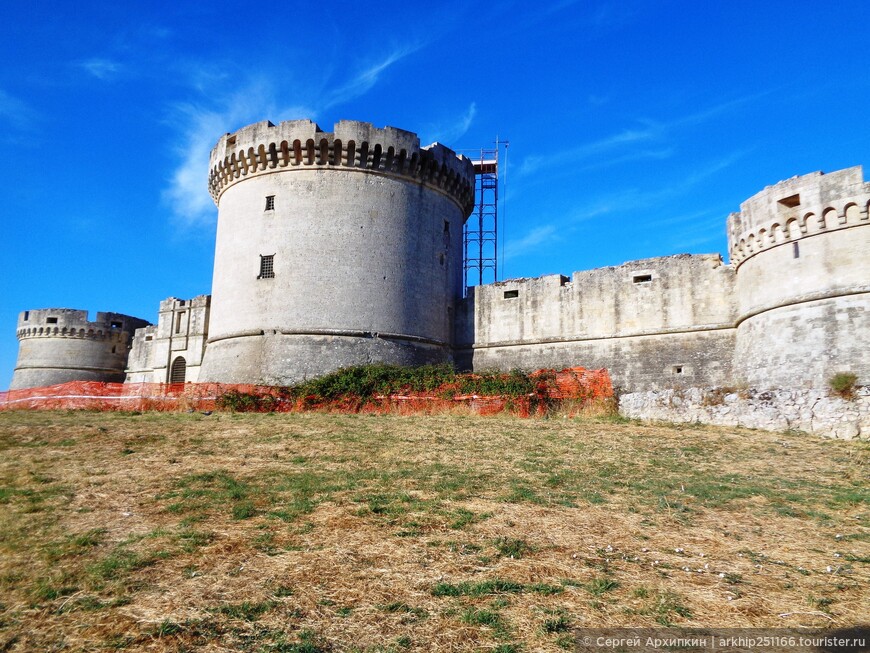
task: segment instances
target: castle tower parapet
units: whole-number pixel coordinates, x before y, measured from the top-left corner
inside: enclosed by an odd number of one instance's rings
[[[735,369],[742,380],[757,387],[825,387],[828,379],[837,372],[855,372],[862,383],[870,383],[870,360],[866,353],[866,335],[870,330],[870,183],[865,182],[860,165],[828,174],[818,172],[786,180],[770,186],[741,204],[741,211],[727,218],[730,258],[737,271],[737,299],[738,307]]]
[[[861,165],[828,174],[817,172],[789,179],[768,187],[741,204],[741,212],[730,214],[727,223],[730,262],[738,267],[746,260],[764,250],[793,243],[805,238],[870,224],[870,183],[864,181]]]
[[[474,180],[473,165],[470,160],[437,143],[421,148],[419,138],[414,133],[392,127],[376,128],[370,123],[354,121],[339,121],[331,133],[323,132],[318,125],[309,120],[284,121],[277,125],[264,121],[247,126],[232,134],[224,135],[212,151],[210,160],[209,191],[217,205],[226,188],[245,179],[278,171],[341,168],[397,177],[404,177],[452,197],[467,215],[474,206]]]
[[[149,325],[147,321],[119,313],[98,312],[94,321],[88,320],[88,311],[63,308],[51,308],[23,311],[19,315],[16,335],[19,341],[19,355],[10,388],[15,389],[44,386],[76,380],[119,382],[123,380],[132,335],[135,329]]]

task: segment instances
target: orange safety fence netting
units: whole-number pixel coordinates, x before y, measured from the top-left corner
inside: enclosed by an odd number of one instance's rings
[[[193,383],[177,384],[147,383],[110,383],[78,381],[42,387],[0,392],[0,410],[21,409],[71,409],[113,411],[212,411],[220,407],[234,407],[224,399],[232,395],[243,400],[239,409],[267,412],[297,412],[309,410],[322,410],[342,412],[397,412],[404,414],[439,412],[461,406],[480,414],[491,414],[508,411],[524,416],[545,412],[549,407],[569,400],[581,405],[597,399],[607,399],[614,395],[608,371],[574,367],[561,370],[540,370],[530,375],[536,390],[528,395],[507,396],[458,395],[447,386],[428,392],[411,392],[363,399],[350,396],[333,399],[294,396],[287,388],[245,384]]]

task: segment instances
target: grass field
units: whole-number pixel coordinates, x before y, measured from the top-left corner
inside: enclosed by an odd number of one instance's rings
[[[566,419],[484,418],[453,414],[414,417],[310,414],[139,414],[72,412],[4,412],[0,422],[0,651],[100,650],[317,652],[322,651],[570,651],[573,627],[677,625],[681,626],[836,627],[867,621],[870,602],[870,516],[866,442],[825,440],[804,434]]]

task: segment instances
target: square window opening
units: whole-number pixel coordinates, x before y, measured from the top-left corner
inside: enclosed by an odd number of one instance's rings
[[[674,366],[673,369],[673,373],[676,374],[682,374],[683,372],[683,366]]]
[[[518,298],[519,292],[518,290],[507,290],[509,291],[504,291],[503,298],[505,299],[509,299]]]
[[[800,195],[796,194],[782,199],[778,203],[782,206],[786,208],[794,208],[800,205]]]
[[[147,336],[145,336],[145,341],[151,341],[153,340],[153,336],[149,335]]]
[[[57,324],[58,322],[58,318],[56,317],[47,317],[46,319],[46,323],[51,324]]]
[[[111,321],[110,324],[110,328],[115,329],[120,329],[123,327],[123,323],[120,321]]]
[[[266,196],[265,201],[265,211],[270,211],[274,210],[275,204],[275,195],[269,195],[271,196]]]
[[[642,274],[640,275],[634,275],[632,280],[634,284],[645,283],[652,283],[652,274]]]

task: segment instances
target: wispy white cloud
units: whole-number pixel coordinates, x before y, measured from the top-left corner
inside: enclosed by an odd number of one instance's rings
[[[542,11],[545,15],[550,15],[562,11],[579,3],[586,0],[562,0],[558,2],[550,3],[541,7]]]
[[[735,163],[748,152],[736,151],[710,162],[693,173],[671,184],[649,191],[633,188],[624,188],[573,207],[561,213],[561,221],[533,228],[521,237],[506,244],[504,260],[525,256],[535,250],[553,249],[553,244],[565,240],[569,240],[591,228],[585,223],[594,222],[604,224],[612,221],[614,217],[642,211],[651,217],[644,220],[642,229],[638,224],[638,234],[656,228],[664,234],[662,242],[666,243],[665,251],[660,251],[658,255],[670,253],[686,252],[719,241],[721,237],[720,225],[722,217],[727,211],[709,207],[697,212],[677,212],[684,205],[679,199],[693,190],[707,179]],[[674,207],[674,214],[668,214],[670,207]]]
[[[665,127],[669,129],[698,125],[706,122],[714,118],[728,113],[761,98],[771,94],[777,92],[779,88],[772,88],[757,93],[734,98],[681,117],[678,117],[666,123]]]
[[[600,3],[592,17],[592,23],[598,29],[619,27],[631,21],[637,14],[637,9],[630,4],[622,0],[618,2],[604,2]]]
[[[31,126],[36,114],[32,108],[20,99],[0,89],[0,124],[5,124],[17,129],[25,129]]]
[[[116,78],[121,73],[123,66],[118,62],[110,59],[102,58],[93,58],[77,62],[76,65],[91,75],[103,81],[109,81]]]
[[[596,141],[588,143],[569,149],[552,151],[542,155],[533,155],[525,158],[515,173],[520,177],[532,174],[546,168],[561,167],[569,163],[577,164],[595,156],[600,156],[609,152],[635,144],[654,140],[660,136],[662,130],[659,126],[650,124],[646,129],[628,129]]]
[[[365,94],[377,84],[382,74],[392,66],[406,57],[420,49],[423,45],[418,45],[399,48],[394,50],[381,59],[358,72],[349,79],[340,84],[327,95],[323,103],[323,109],[325,110],[352,100]]]
[[[220,135],[261,119],[266,114],[274,120],[282,120],[315,116],[315,110],[299,105],[281,107],[271,93],[273,85],[263,82],[252,82],[237,92],[217,99],[213,106],[209,107],[194,103],[176,104],[171,111],[171,122],[182,126],[181,141],[176,149],[179,161],[163,194],[164,199],[184,226],[192,226],[213,220],[215,215],[214,206],[204,180],[211,150]]]
[[[477,112],[477,107],[475,102],[471,102],[466,111],[460,117],[449,124],[443,124],[431,126],[421,131],[421,141],[426,143],[437,142],[447,145],[451,147],[455,147],[460,138],[465,135],[473,123],[475,117]]]
[[[612,157],[601,157],[577,168],[578,171],[582,172],[600,169],[641,160],[662,160],[670,158],[675,152],[674,147],[664,147],[655,149],[644,149],[631,151],[621,155]]]
[[[669,226],[671,227],[680,225],[704,223],[705,224],[717,221],[721,221],[722,212],[707,208],[703,210],[690,213],[681,213],[651,220],[646,222],[647,225],[654,226]]]
[[[259,73],[257,77],[242,77],[242,83],[235,83],[236,92],[229,94],[219,92],[224,74],[214,65],[185,67],[185,75],[191,90],[200,96],[198,100],[173,105],[168,122],[179,129],[178,162],[163,193],[163,198],[180,224],[186,228],[214,221],[215,210],[204,180],[211,151],[219,135],[265,118],[275,121],[304,118],[316,119],[322,112],[361,96],[370,91],[388,68],[417,49],[398,49],[346,79],[339,81],[331,92],[322,93],[323,80],[312,75],[293,84],[280,84],[275,81],[280,76],[286,79],[287,72]],[[315,104],[303,105],[294,100],[299,97],[318,98]],[[292,97],[281,97],[281,89],[292,89]]]
[[[504,247],[504,260],[508,260],[521,255],[526,255],[540,246],[546,244],[560,240],[557,224],[548,224],[542,226],[536,227],[529,231],[519,239],[508,241]]]
[[[735,110],[772,91],[764,92],[737,98],[664,122],[645,119],[640,122],[641,128],[626,129],[601,139],[572,148],[540,155],[527,156],[521,163],[515,173],[520,179],[544,170],[562,167],[570,163],[577,169],[590,170],[645,159],[663,159],[672,156],[676,149],[668,143],[679,129],[700,125],[719,116]],[[590,159],[595,159],[591,164],[581,165]],[[658,143],[658,148],[649,146]]]
[[[700,184],[734,164],[749,153],[745,150],[738,150],[715,159],[696,169],[692,173],[677,179],[672,183],[647,191],[636,188],[623,188],[606,196],[594,199],[586,204],[573,208],[567,216],[563,224],[569,225],[612,214],[622,214],[633,211],[642,210],[648,211],[654,206],[659,213],[666,208],[666,203],[684,195]],[[690,217],[700,217],[710,212],[709,210],[688,217],[684,215],[671,219],[661,219],[654,223],[662,225],[684,221],[688,221]]]

